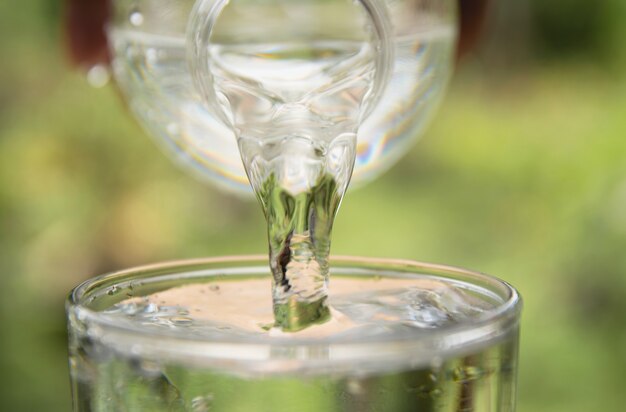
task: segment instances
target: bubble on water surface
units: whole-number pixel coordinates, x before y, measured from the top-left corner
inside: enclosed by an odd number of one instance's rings
[[[407,320],[413,323],[415,326],[423,328],[434,328],[458,322],[472,317],[481,311],[462,289],[447,285],[433,290],[425,290],[415,289],[408,292],[404,298],[408,303],[406,307],[407,311]]]

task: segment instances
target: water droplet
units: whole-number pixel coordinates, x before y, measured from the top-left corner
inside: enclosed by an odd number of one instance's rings
[[[129,16],[129,20],[132,25],[136,27],[138,27],[142,25],[144,21],[144,17],[142,13],[136,8],[131,11],[131,12]]]
[[[87,80],[90,85],[95,88],[101,88],[107,85],[110,79],[110,73],[109,68],[105,65],[97,64],[90,68],[87,74]]]
[[[115,285],[113,286],[106,291],[107,295],[111,296],[119,292],[119,289],[117,285]]]

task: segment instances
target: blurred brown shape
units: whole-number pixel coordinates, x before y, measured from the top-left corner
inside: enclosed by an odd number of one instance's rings
[[[105,26],[111,14],[111,7],[110,0],[66,0],[65,17],[65,26],[68,51],[71,62],[76,65],[89,67],[101,63],[108,63],[110,58],[105,31]],[[460,34],[457,57],[462,57],[474,46],[478,39],[484,22],[487,8],[490,0],[458,0],[460,15]]]
[[[65,27],[66,43],[70,61],[77,66],[83,66],[90,67],[95,65],[110,62],[110,57],[105,30],[105,24],[109,20],[111,11],[110,0],[65,0]]]
[[[457,51],[457,58],[464,56],[474,47],[478,40],[484,24],[487,10],[491,0],[459,0],[460,28],[460,33]]]

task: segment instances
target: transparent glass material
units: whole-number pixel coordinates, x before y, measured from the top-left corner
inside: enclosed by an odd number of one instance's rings
[[[335,319],[350,319],[347,323],[314,326],[308,333],[279,333],[267,325],[246,323],[247,311],[256,321],[271,313],[270,276],[264,257],[250,256],[181,261],[141,267],[97,277],[78,286],[68,298],[70,367],[75,411],[118,411],[307,412],[312,411],[409,412],[514,411],[521,299],[509,284],[485,275],[457,268],[399,260],[333,257],[330,302]],[[267,303],[258,307],[255,296],[265,296]]]
[[[255,115],[250,103],[259,111],[257,121],[276,111],[276,102],[302,91],[301,86],[308,87],[316,98],[299,105],[320,118],[345,118],[347,114],[333,111],[345,91],[337,89],[332,98],[319,98],[329,86],[323,82],[325,76],[342,86],[342,76],[349,72],[342,65],[345,60],[353,60],[355,49],[365,56],[370,45],[377,66],[373,89],[369,93],[365,109],[357,117],[359,122],[356,140],[353,183],[358,184],[375,177],[391,166],[421,134],[443,94],[450,75],[456,39],[456,0],[263,0],[112,0],[114,16],[107,30],[113,62],[114,77],[131,110],[148,132],[180,163],[222,187],[242,192],[251,191],[239,153],[237,127],[230,114],[223,111],[226,96],[234,110],[243,109],[248,117]],[[236,93],[216,89],[208,66],[216,65],[236,68],[225,79],[239,74],[252,75],[247,93],[239,86]],[[321,72],[293,87],[287,83],[303,73],[302,66]],[[271,119],[260,134],[275,131],[276,119]],[[279,97],[274,87],[265,87],[275,79],[283,88]],[[276,71],[276,61],[288,62]],[[259,74],[271,81],[258,81]],[[228,83],[219,80],[218,89]]]

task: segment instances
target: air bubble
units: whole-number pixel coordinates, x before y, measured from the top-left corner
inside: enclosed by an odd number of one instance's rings
[[[206,412],[210,411],[213,400],[213,394],[209,394],[205,396],[198,396],[192,399],[191,403],[192,411],[195,412]]]
[[[137,9],[133,9],[131,12],[129,16],[129,20],[130,22],[133,26],[138,27],[142,25],[144,21],[144,17],[142,13]]]
[[[101,88],[107,85],[110,79],[110,72],[108,68],[104,65],[97,64],[89,69],[87,73],[87,80],[90,85],[95,88]]]

